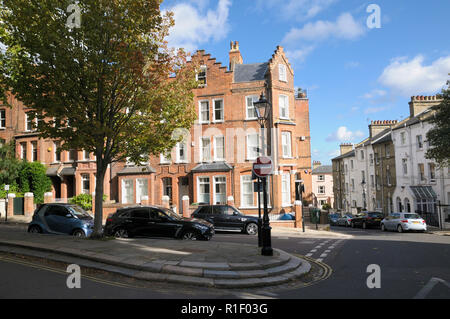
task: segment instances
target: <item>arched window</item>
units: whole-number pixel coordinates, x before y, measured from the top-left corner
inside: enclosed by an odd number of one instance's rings
[[[397,208],[398,212],[403,212],[403,208],[401,199],[398,197],[397,198]]]
[[[406,212],[410,213],[411,211],[411,207],[410,202],[408,198],[405,198],[404,200],[404,204],[405,212]]]

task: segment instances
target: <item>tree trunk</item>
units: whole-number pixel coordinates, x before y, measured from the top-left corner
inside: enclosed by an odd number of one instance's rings
[[[97,171],[96,176],[95,199],[95,207],[94,230],[91,236],[93,238],[103,238],[103,205],[104,183],[104,179],[106,171],[108,165],[97,157]]]

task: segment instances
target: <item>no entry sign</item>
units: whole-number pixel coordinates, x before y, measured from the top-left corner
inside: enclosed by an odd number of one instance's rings
[[[273,174],[273,167],[272,160],[268,157],[258,157],[256,161],[253,165],[253,171],[256,176],[261,177],[265,177]]]

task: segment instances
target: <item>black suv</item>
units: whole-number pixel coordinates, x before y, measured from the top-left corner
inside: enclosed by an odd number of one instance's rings
[[[374,227],[379,228],[381,223],[381,221],[384,217],[383,213],[379,212],[371,212],[365,211],[358,214],[351,219],[351,227],[353,228],[357,227],[361,227],[364,229],[371,227]]]
[[[196,209],[191,217],[203,219],[213,224],[216,230],[239,230],[250,235],[256,235],[258,232],[258,224],[259,218],[250,216],[247,216],[243,214],[233,206],[225,205],[202,205]]]
[[[181,217],[169,209],[156,206],[138,206],[134,207],[128,207],[117,210],[117,212],[107,218],[104,230],[106,236],[112,236],[126,238],[137,236],[150,237],[170,237],[179,239],[200,240],[210,240],[215,233],[213,225],[203,220],[190,219]]]

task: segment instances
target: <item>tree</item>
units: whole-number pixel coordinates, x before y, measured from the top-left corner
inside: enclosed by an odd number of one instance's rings
[[[94,237],[100,237],[102,232],[103,182],[108,165],[114,161],[123,161],[126,157],[136,163],[147,161],[149,154],[156,155],[170,151],[179,140],[172,138],[172,133],[179,128],[189,128],[195,119],[192,89],[196,87],[195,65],[187,62],[187,54],[182,50],[176,51],[169,49],[166,39],[170,28],[174,24],[172,12],[162,14],[160,7],[161,0],[103,0],[79,1],[81,27],[69,28],[65,25],[73,13],[67,13],[67,1],[53,0],[38,1],[20,0],[0,1],[0,42],[6,45],[7,50],[0,55],[0,83],[5,96],[8,89],[18,99],[35,110],[39,121],[38,129],[42,138],[50,138],[62,141],[61,150],[82,149],[94,153],[96,157],[95,216]]]
[[[426,152],[426,158],[435,160],[440,166],[450,166],[450,88],[448,87],[442,91],[442,95],[443,101],[438,105],[432,108],[436,112],[430,121],[435,126],[427,132],[427,139],[430,145],[430,149]],[[446,83],[450,86],[450,80]]]
[[[0,146],[0,185],[15,185],[16,181],[19,176],[20,165],[20,161],[15,157],[15,151],[14,142],[10,142],[10,143]]]

